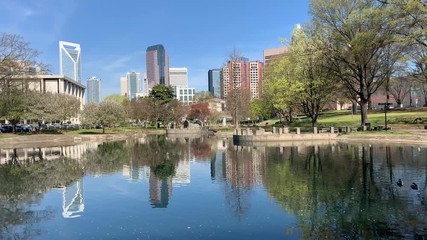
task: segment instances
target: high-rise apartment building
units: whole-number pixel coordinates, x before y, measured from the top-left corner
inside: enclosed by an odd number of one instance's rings
[[[129,100],[136,99],[137,97],[137,93],[141,92],[142,84],[141,74],[137,72],[130,72],[126,74],[127,84],[127,95],[129,99]]]
[[[221,69],[212,69],[208,71],[208,91],[216,98],[221,98]]]
[[[127,85],[128,85],[127,81],[127,77],[120,77],[121,94],[121,96],[127,96],[128,90]]]
[[[60,41],[59,43],[60,65],[59,63],[60,69],[60,75],[63,75],[68,77],[75,81],[80,83],[81,81],[81,49],[79,44],[62,41]]]
[[[169,72],[170,76],[170,86],[180,87],[183,88],[187,88],[188,86],[188,72],[187,68],[170,68]]]
[[[170,85],[169,74],[169,59],[162,44],[152,46],[148,47],[146,51],[146,64],[148,87],[147,92],[154,86],[159,84],[166,85]]]
[[[241,58],[234,61],[229,61],[226,67],[223,68],[221,72],[221,98],[225,98],[235,89],[241,89],[248,90],[250,93],[251,99],[258,99],[262,94],[263,65],[260,61],[250,61],[246,58]]]
[[[94,103],[99,103],[101,100],[101,79],[100,79],[96,77],[92,77],[87,80],[87,104]]]

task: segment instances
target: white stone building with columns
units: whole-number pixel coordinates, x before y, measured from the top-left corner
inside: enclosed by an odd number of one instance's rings
[[[27,86],[28,89],[37,91],[45,93],[49,92],[59,94],[65,94],[73,96],[77,98],[80,102],[80,107],[82,111],[83,107],[86,87],[80,83],[75,81],[68,77],[63,75],[24,75],[26,76],[15,77],[13,81],[22,81],[22,86]],[[75,118],[69,119],[72,123],[80,123],[79,117]]]

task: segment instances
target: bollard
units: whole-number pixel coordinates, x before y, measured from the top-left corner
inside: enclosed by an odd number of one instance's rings
[[[296,130],[296,134],[301,134],[301,130],[300,127],[297,127]]]
[[[247,136],[248,135],[252,135],[252,132],[250,128],[247,128],[246,131]]]
[[[313,127],[313,133],[316,134],[318,133],[318,131],[317,127]]]
[[[241,133],[241,135],[245,135],[245,130],[244,129],[240,129]]]
[[[335,133],[335,131],[334,127],[331,127],[330,130],[331,133]]]
[[[346,127],[346,133],[350,133],[351,132],[351,128],[350,127]]]
[[[277,128],[275,127],[272,128],[272,133],[275,134],[277,133]]]
[[[283,134],[283,128],[279,128],[278,130],[278,134],[281,135]]]
[[[285,134],[289,134],[289,128],[288,127],[284,127],[283,130],[284,135]]]
[[[239,129],[234,129],[234,135],[239,135]]]

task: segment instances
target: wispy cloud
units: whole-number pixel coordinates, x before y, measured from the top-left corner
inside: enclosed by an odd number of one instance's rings
[[[2,20],[0,23],[0,27],[2,31],[24,35],[26,35],[30,38],[38,39],[45,42],[56,41],[68,19],[75,9],[76,4],[74,0],[65,1],[49,0],[26,1],[24,0],[11,0],[9,1],[3,1],[0,5],[0,15],[2,16]]]

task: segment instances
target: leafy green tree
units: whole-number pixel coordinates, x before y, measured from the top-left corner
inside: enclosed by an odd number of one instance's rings
[[[149,95],[149,97],[153,98],[157,100],[162,104],[168,103],[174,99],[175,97],[175,95],[173,87],[164,85],[157,85],[153,87]]]
[[[313,18],[313,24],[319,32],[319,40],[323,41],[324,54],[327,61],[324,66],[347,88],[352,99],[357,102],[361,107],[361,124],[364,125],[368,122],[367,107],[371,97],[390,76],[393,72],[393,67],[397,60],[401,57],[404,44],[398,44],[397,41],[395,31],[398,26],[393,22],[390,15],[381,2],[369,0],[310,0],[310,12]]]

